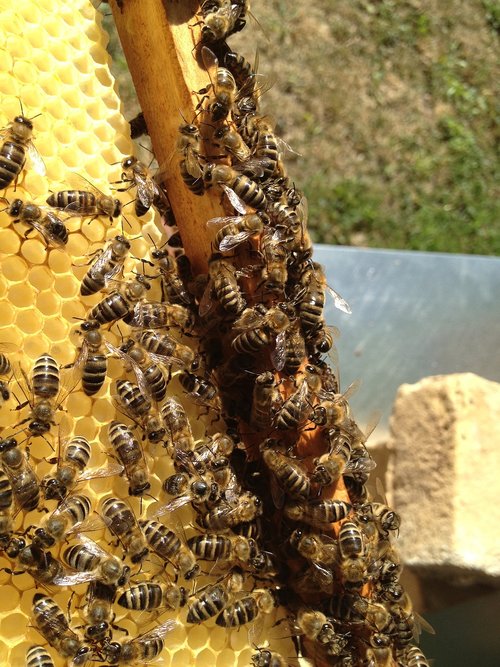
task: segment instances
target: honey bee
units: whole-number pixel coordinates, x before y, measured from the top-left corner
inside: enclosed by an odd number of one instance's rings
[[[279,388],[274,375],[271,371],[267,371],[257,376],[253,390],[252,406],[250,414],[250,424],[259,431],[267,429],[271,424],[273,416],[278,410],[283,402]]]
[[[307,355],[306,350],[306,346],[304,338],[300,329],[298,320],[294,320],[291,324],[287,331],[284,346],[284,358],[281,369],[284,374],[291,376],[297,373]]]
[[[216,433],[206,440],[199,443],[195,449],[187,455],[189,465],[199,472],[209,469],[214,475],[219,467],[225,465],[229,464],[228,458],[234,450],[235,446],[235,441],[229,434],[223,433]],[[174,451],[174,465],[179,469],[189,471],[189,467],[185,468],[186,453],[182,450]]]
[[[232,604],[226,606],[219,614],[216,619],[216,624],[223,627],[239,627],[253,621],[261,614],[271,614],[277,605],[277,599],[274,593],[271,589],[254,589],[251,593],[237,600]]]
[[[21,222],[31,227],[40,233],[48,245],[62,246],[67,244],[69,236],[68,231],[63,221],[50,211],[46,211],[41,207],[33,203],[24,202],[20,199],[15,199],[8,208],[7,212],[9,216],[13,218],[14,223]]]
[[[170,204],[166,199],[165,194],[154,180],[148,168],[134,156],[129,156],[121,162],[122,169],[121,182],[129,183],[129,185],[118,191],[125,191],[135,186],[137,190],[137,198],[135,204],[135,212],[136,216],[141,217],[145,215],[150,208],[154,205],[161,209],[170,208]]]
[[[21,451],[15,438],[9,438],[0,441],[0,456],[4,470],[8,477],[16,503],[17,507],[22,510],[28,512],[37,508],[40,503],[40,485],[34,470],[28,462],[26,453]],[[8,493],[8,488],[5,486],[5,492]],[[8,501],[7,494],[4,502]]]
[[[249,492],[242,492],[232,504],[222,500],[215,508],[205,513],[197,515],[196,523],[205,530],[218,532],[227,530],[242,523],[247,523],[253,521],[261,515],[263,511],[262,501],[256,496]]]
[[[108,553],[98,544],[84,535],[79,534],[79,543],[66,548],[62,555],[63,561],[77,572],[57,578],[55,582],[60,585],[73,585],[90,581],[99,581],[108,586],[125,586],[130,578],[130,567],[126,565],[117,557]]]
[[[214,585],[206,588],[196,596],[194,600],[189,606],[186,622],[190,624],[200,623],[216,615],[225,607],[229,600],[229,596],[224,586],[220,585]]]
[[[156,331],[150,330],[135,333],[134,338],[151,356],[155,360],[167,366],[178,365],[186,369],[195,367],[195,360],[196,356],[193,350],[188,346],[178,342],[175,338],[167,334],[162,334]]]
[[[111,292],[102,300],[92,308],[86,320],[94,320],[101,324],[111,323],[117,320],[133,316],[134,310],[150,288],[150,285],[145,276],[138,275],[132,280],[124,282],[118,289]]]
[[[83,278],[80,287],[80,294],[83,296],[88,296],[96,293],[104,289],[108,283],[123,267],[126,258],[130,249],[130,243],[125,237],[118,235],[108,244],[106,248],[98,253],[92,262],[91,266]]]
[[[224,54],[223,63],[232,73],[235,78],[237,85],[239,89],[244,89],[246,94],[253,95],[255,91],[256,80],[258,67],[258,51],[257,53],[253,65],[241,55],[235,52],[229,51]]]
[[[263,167],[263,171],[262,180],[271,179],[277,170],[280,157],[280,153],[278,139],[275,135],[272,125],[266,117],[258,117],[253,120],[252,126],[253,136],[253,154],[259,160],[259,164]],[[289,147],[281,140],[282,145]]]
[[[307,420],[310,404],[308,399],[309,395],[309,386],[304,378],[297,389],[284,401],[274,417],[273,424],[277,429],[282,430],[297,429]]]
[[[286,517],[294,521],[299,521],[314,526],[312,527],[321,528],[326,524],[334,523],[342,520],[348,515],[352,508],[350,504],[340,500],[324,499],[318,499],[300,503],[295,501],[287,503],[284,508],[284,512]]]
[[[335,394],[332,396],[327,393],[320,395],[320,403],[314,407],[308,418],[317,425],[329,429],[339,427],[350,419],[350,408],[348,402],[348,398],[359,388],[359,381],[354,381],[343,394]]]
[[[129,484],[129,495],[136,496],[142,495],[152,487],[149,481],[149,472],[142,447],[129,428],[126,425],[113,420],[109,425],[108,430],[109,441],[120,462],[123,464]]]
[[[283,308],[277,306],[267,310],[256,307],[246,308],[234,324],[234,330],[240,331],[232,341],[230,346],[239,354],[257,354],[261,349],[274,343],[275,347],[272,354],[275,358],[275,367],[281,366],[284,353],[285,332],[290,325],[290,320]]]
[[[0,378],[5,377],[11,374],[12,370],[10,361],[4,352],[0,352]],[[0,379],[0,408],[2,404],[10,399],[10,391],[9,386],[7,381]],[[6,348],[6,344],[0,344],[2,349]]]
[[[373,524],[381,538],[388,538],[390,531],[395,532],[399,530],[401,520],[398,514],[384,503],[373,502],[369,502],[357,508],[356,512],[358,521],[363,524],[368,525]]]
[[[289,540],[291,546],[297,550],[299,554],[309,561],[331,566],[337,563],[338,557],[338,544],[336,540],[323,534],[306,533],[301,529],[295,529],[291,534]]]
[[[82,528],[83,523],[87,520],[90,515],[92,508],[91,502],[87,496],[81,494],[75,495],[67,496],[50,515],[45,521],[41,527],[37,528],[34,533],[33,544],[42,548],[51,547]]]
[[[429,664],[420,648],[416,646],[410,646],[406,648],[404,655],[405,667],[429,667]]]
[[[143,430],[147,440],[154,443],[159,442],[165,437],[165,429],[162,418],[159,412],[153,408],[151,400],[141,392],[140,387],[128,381],[118,380],[116,384],[117,393],[116,398],[121,410],[134,421],[140,425]]]
[[[186,371],[181,371],[181,373],[177,376],[182,387],[190,396],[194,401],[209,408],[214,410],[219,414],[221,409],[220,400],[215,385],[207,379],[202,376]]]
[[[326,486],[336,483],[348,468],[352,449],[350,437],[341,430],[330,429],[327,431],[323,431],[326,440],[330,446],[329,452],[313,460],[314,469],[311,475],[311,481],[322,486]]]
[[[164,638],[170,632],[177,626],[177,621],[170,619],[155,628],[132,639],[121,643],[117,642],[108,642],[103,646],[103,651],[106,661],[113,665],[128,665],[139,662],[142,663],[148,663],[152,661],[161,654],[165,645]]]
[[[226,165],[218,164],[208,163],[204,166],[203,173],[203,179],[206,187],[216,184],[221,187],[236,210],[241,211],[242,206],[241,202],[249,206],[258,211],[262,211],[266,209],[267,204],[266,197],[261,187],[247,176]]]
[[[93,219],[101,215],[107,216],[110,222],[121,215],[122,209],[122,204],[119,199],[114,199],[110,196],[104,194],[84,177],[79,175],[73,174],[71,179],[78,185],[82,185],[83,189],[64,190],[53,193],[47,198],[46,203],[53,208],[64,211],[71,216],[91,217]]]
[[[22,403],[17,406],[16,410],[21,409],[29,404],[31,409],[31,414],[18,425],[29,422],[28,429],[33,436],[42,435],[50,430],[50,426],[54,423],[54,413],[57,408],[53,400],[55,396],[59,393],[60,385],[60,379],[59,368],[54,358],[48,354],[43,354],[35,360],[31,376],[31,383],[22,368],[21,370],[27,386],[31,391],[32,396]]]
[[[309,477],[306,471],[301,465],[285,455],[271,445],[269,447],[269,441],[265,441],[261,446],[262,458],[265,464],[275,477],[279,485],[288,496],[295,499],[304,500],[309,497],[311,490],[311,486]]]
[[[41,593],[36,593],[33,598],[33,621],[36,628],[50,645],[54,648],[62,658],[72,659],[74,665],[81,665],[91,659],[92,653],[90,647],[85,646],[83,642],[74,631],[70,628],[65,615],[58,605],[49,597]]]
[[[12,485],[6,472],[0,467],[0,550],[5,549],[9,541],[13,531],[13,520],[12,516],[13,494]]]
[[[92,642],[98,642],[103,640],[110,631],[114,615],[112,606],[116,595],[116,587],[105,584],[97,580],[93,580],[89,585],[87,590],[86,601],[83,614],[86,620],[85,635],[86,640]]]
[[[243,536],[230,536],[215,534],[205,534],[194,536],[188,539],[187,544],[196,557],[202,560],[213,561],[231,561],[235,560],[245,564],[249,563],[258,556],[260,550],[256,541],[252,538],[247,538]]]
[[[42,549],[34,544],[27,544],[24,538],[15,537],[10,542],[6,550],[7,557],[15,559],[17,566],[21,568],[20,572],[15,572],[8,568],[4,568],[8,573],[14,575],[28,572],[35,581],[43,585],[50,585],[58,583],[58,579],[64,573],[64,569],[61,563],[53,557],[51,553]]]
[[[196,576],[200,569],[196,562],[196,557],[192,550],[188,546],[184,545],[174,532],[159,522],[152,520],[139,520],[139,524],[148,544],[152,551],[165,561],[172,563],[174,566],[187,581]]]
[[[201,50],[202,59],[208,74],[210,80],[210,84],[198,92],[204,96],[198,106],[200,107],[210,91],[212,100],[209,102],[207,110],[213,123],[226,119],[236,99],[238,93],[238,89],[234,78],[230,71],[226,68],[219,66],[219,62],[215,54],[208,47],[203,46]]]
[[[176,260],[170,255],[166,249],[156,249],[150,252],[152,260],[159,270],[162,281],[162,286],[163,300],[173,303],[189,306],[193,304],[193,298],[186,288],[179,274],[178,267]]]
[[[232,34],[241,30],[245,24],[244,16],[246,12],[247,3],[246,0],[239,0],[235,3],[230,0],[205,0],[202,4],[200,10],[203,21],[203,25],[201,31],[201,39],[202,43],[215,43],[225,39]]]
[[[91,454],[91,446],[87,439],[82,436],[76,436],[63,443],[62,454],[56,459],[49,462],[57,462],[57,467],[54,475],[46,475],[41,482],[41,487],[46,500],[56,499],[61,500],[79,483],[85,480],[111,476],[119,473],[123,470],[122,466],[109,466],[85,471]]]
[[[257,214],[245,214],[238,216],[233,216],[214,218],[207,222],[208,227],[216,226],[221,228],[217,233],[214,240],[214,245],[221,252],[231,252],[235,248],[248,240],[252,237],[262,233],[264,228],[264,224],[262,216]]]
[[[105,352],[107,344],[100,330],[101,323],[95,319],[89,319],[82,323],[78,332],[82,337],[82,343],[78,355],[73,364],[74,372],[81,370],[81,376],[82,388],[85,394],[89,396],[93,396],[100,390],[104,383],[107,371],[107,356]]]
[[[300,608],[297,614],[296,622],[298,632],[305,635],[308,639],[314,642],[320,647],[329,655],[340,655],[347,644],[347,640],[344,636],[337,633],[331,620],[319,611],[315,611],[304,608]]]
[[[184,333],[191,331],[194,323],[194,318],[191,310],[180,304],[173,304],[158,302],[139,302],[136,305],[130,317],[124,319],[131,327],[143,329],[157,329],[174,327],[178,328]]]
[[[391,667],[394,663],[393,659],[392,646],[391,648],[392,641],[390,637],[381,633],[374,633],[369,640],[369,646],[366,651],[366,659],[368,662],[369,667]]]
[[[234,317],[238,316],[246,306],[246,302],[239,287],[237,277],[241,274],[235,268],[231,262],[225,259],[218,253],[213,253],[209,259],[208,267],[210,280],[200,301],[199,310],[201,316],[207,316],[213,304],[212,298],[215,299],[226,313]]]
[[[203,476],[199,475],[188,475],[184,473],[175,473],[166,479],[162,485],[165,492],[170,495],[176,496],[174,500],[164,505],[162,505],[155,510],[155,516],[161,516],[176,510],[190,502],[196,507],[206,505],[211,508],[219,498],[219,486],[207,475]]]
[[[162,369],[159,365],[159,358],[149,354],[130,337],[119,349],[109,346],[117,355],[123,359],[127,370],[131,367],[135,374],[138,385],[143,395],[150,398],[156,402],[160,402],[166,397],[167,387],[167,379]]]
[[[138,563],[142,561],[148,553],[148,549],[143,534],[131,509],[122,501],[112,497],[108,497],[101,502],[101,509],[103,518],[111,533],[115,535],[122,544],[125,552],[129,557],[132,563]]]
[[[251,150],[245,143],[239,133],[227,126],[222,126],[217,128],[213,135],[215,145],[223,148],[225,152],[240,163],[248,163],[251,156]]]
[[[367,548],[366,541],[363,534],[356,523],[352,521],[345,521],[341,526],[338,537],[340,556],[339,566],[341,575],[346,584],[351,588],[355,585],[361,586],[365,583],[368,573]]]
[[[32,645],[27,649],[26,654],[26,667],[54,667],[54,663],[49,653],[42,646],[36,645]]]
[[[1,131],[0,136],[3,141],[0,150],[0,190],[7,188],[12,182],[17,180],[26,162],[26,156],[30,159],[36,172],[43,176],[46,172],[45,166],[41,157],[32,142],[33,128],[32,120],[23,115],[19,115],[5,128]]]
[[[180,164],[180,171],[182,179],[188,188],[196,195],[201,195],[205,192],[205,187],[203,179],[203,170],[200,163],[201,143],[201,137],[197,125],[185,123],[179,127],[179,136],[177,142],[177,149],[182,157]]]
[[[128,588],[121,594],[117,601],[118,605],[132,610],[141,611],[148,611],[162,607],[167,609],[176,610],[185,606],[188,598],[186,589],[175,584],[167,584],[151,581],[144,581]]]
[[[117,396],[116,394],[117,401],[128,415],[135,417],[133,418],[141,419],[144,415],[148,413],[152,406],[151,399],[141,391],[139,386],[129,381],[123,380],[118,380],[116,383]]]
[[[266,229],[262,235],[260,241],[260,250],[263,256],[264,264],[261,274],[261,284],[266,292],[272,292],[283,293],[288,277],[287,261],[288,259],[288,251],[275,237],[273,229]]]
[[[262,648],[256,647],[258,652],[253,654],[251,658],[252,664],[255,667],[288,667],[288,661],[279,654],[277,652]]]
[[[161,409],[161,414],[165,424],[170,448],[176,448],[181,451],[188,452],[194,449],[195,443],[190,423],[186,413],[182,405],[173,397],[168,397],[163,405]]]

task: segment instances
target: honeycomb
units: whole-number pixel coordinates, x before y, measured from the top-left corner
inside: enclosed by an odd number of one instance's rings
[[[75,0],[70,3],[59,0],[0,0],[0,92],[2,105],[0,125],[5,128],[21,111],[34,121],[33,143],[45,162],[46,174],[40,176],[27,161],[17,181],[1,193],[7,206],[16,198],[42,205],[50,192],[65,189],[71,172],[85,178],[106,194],[110,194],[110,183],[120,179],[120,160],[134,152],[110,71],[106,47],[107,37],[101,27],[101,16],[87,0]],[[48,246],[40,234],[22,222],[15,223],[4,209],[0,214],[0,293],[1,297],[0,342],[9,353],[14,372],[10,398],[0,410],[2,438],[16,433],[22,447],[24,438],[17,424],[28,416],[29,408],[15,409],[24,402],[23,389],[27,391],[20,369],[29,375],[36,357],[49,352],[61,367],[74,361],[79,340],[75,333],[78,322],[103,295],[81,298],[78,291],[91,254],[118,233],[125,233],[131,244],[130,256],[125,265],[125,274],[137,265],[135,258],[146,258],[152,237],[159,245],[163,241],[151,212],[139,221],[129,208],[125,209],[123,221],[70,217],[65,221],[69,232],[68,244],[62,249]],[[105,387],[92,399],[81,391],[71,370],[62,371],[64,401],[56,416],[57,426],[45,437],[31,438],[28,444],[29,460],[40,479],[54,468],[50,460],[57,455],[59,439],[71,435],[83,435],[93,444],[89,468],[103,467],[109,459],[108,426],[111,419],[120,418],[110,396],[110,382],[122,375],[122,365],[111,358]],[[82,624],[77,608],[83,604],[85,586],[36,588],[30,574],[9,574],[4,568],[16,569],[15,563],[2,555],[0,559],[0,665],[25,665],[27,648],[37,643],[46,646],[56,666],[66,663],[32,626],[32,602],[35,591],[49,594],[65,612],[68,608],[73,629]],[[247,628],[227,632],[212,621],[198,626],[184,626],[185,610],[176,629],[168,635],[160,664],[167,666],[193,665],[238,666],[249,665],[255,649],[250,645]],[[126,478],[115,476],[79,484],[78,492],[88,493],[95,509],[104,493],[127,499],[138,516],[154,500],[129,498]],[[127,630],[131,639],[165,619],[115,607],[115,624]],[[173,471],[170,461],[151,449],[145,453],[150,467],[154,464],[150,493],[153,498],[161,497],[160,481]],[[175,378],[168,387],[195,414],[195,437],[200,437],[206,429],[197,406],[189,407]],[[38,524],[44,515],[37,510],[16,515],[14,529],[20,532]],[[272,627],[276,619],[273,615],[259,640],[286,636],[288,631]],[[92,539],[111,551],[111,537],[101,529],[91,533]],[[187,536],[192,515],[185,509],[175,515],[176,527],[184,524]],[[280,650],[284,656],[295,655],[290,639],[284,638]],[[115,329],[106,333],[106,339],[116,346],[121,342]],[[145,561],[144,570],[157,571],[156,563]],[[118,195],[125,204],[132,198],[127,193]],[[46,501],[49,509],[55,509],[55,501]],[[196,585],[204,586],[203,576]]]

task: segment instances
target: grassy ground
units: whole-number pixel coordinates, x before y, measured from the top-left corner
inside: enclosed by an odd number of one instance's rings
[[[298,186],[304,189],[309,200],[310,226],[315,241],[326,243],[500,255],[499,140],[499,109],[498,102],[500,7],[499,0],[446,0],[318,0],[314,3],[301,3],[290,0],[252,0],[251,10],[260,23],[250,21],[245,31],[230,38],[230,45],[253,61],[257,45],[262,73],[271,86],[262,101],[264,109],[280,109],[275,118],[280,135],[301,155],[288,154],[286,163]],[[126,84],[122,87],[127,105],[131,104]]]

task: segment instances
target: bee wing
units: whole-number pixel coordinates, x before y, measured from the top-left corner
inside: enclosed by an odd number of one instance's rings
[[[20,351],[20,346],[14,343],[6,342],[0,342],[0,352],[5,353],[15,353]]]
[[[48,245],[52,244],[61,246],[64,245],[62,242],[51,234],[49,229],[42,221],[30,219],[27,223],[28,224],[39,232],[43,237]]]
[[[148,352],[152,360],[159,364],[162,364],[168,367],[175,366],[173,367],[184,368],[185,364],[182,360],[174,356],[159,355],[159,354]]]
[[[53,583],[59,586],[70,586],[77,585],[94,581],[98,578],[94,571],[74,572],[64,571],[63,574],[58,576],[54,578]]]
[[[282,331],[277,335],[274,348],[271,352],[271,359],[276,370],[280,371],[284,368],[286,360],[286,331]]]
[[[210,279],[204,291],[199,303],[199,316],[204,317],[211,311],[215,304],[215,301],[212,296],[213,294],[213,288],[214,284],[212,279]]]
[[[245,218],[244,214],[239,216],[228,216],[218,217],[210,219],[206,222],[206,227],[220,227],[228,225],[234,223],[241,223]]]
[[[109,477],[121,474],[124,469],[123,465],[122,465],[117,462],[112,462],[100,468],[95,468],[87,470],[81,474],[78,478],[78,482],[86,480]]]
[[[361,379],[360,381],[359,379],[352,382],[341,396],[342,398],[346,400],[348,399],[358,391],[361,385]]]
[[[173,499],[173,500],[168,503],[159,506],[154,512],[154,517],[159,517],[174,511],[182,507],[191,501],[191,496],[186,494]]]
[[[39,175],[44,176],[46,175],[46,167],[44,162],[40,154],[36,148],[33,142],[29,141],[27,148],[28,159],[29,158],[32,164],[34,169]]]
[[[71,172],[67,178],[68,184],[75,189],[89,191],[97,197],[101,197],[105,194],[98,188],[89,180],[81,174],[75,172]]]
[[[264,627],[264,616],[261,612],[259,614],[248,630],[248,637],[249,641],[255,646],[257,645],[260,638],[262,634]]]
[[[272,499],[274,504],[277,509],[283,509],[285,502],[285,493],[283,489],[279,485],[274,475],[271,475],[271,482],[270,486]]]
[[[330,295],[333,299],[335,307],[339,310],[347,314],[352,314],[352,310],[348,302],[330,286],[326,284],[326,289]]]
[[[418,640],[418,636],[421,632],[423,630],[433,635],[437,634],[435,630],[430,623],[419,614],[417,612],[413,611],[415,623],[415,627],[416,635],[415,639]]]
[[[263,318],[262,314],[257,312],[252,308],[246,308],[237,320],[233,323],[233,328],[237,330],[244,330],[255,327],[261,326]]]
[[[101,558],[99,559],[109,558],[109,553],[100,546],[100,545],[90,538],[83,534],[79,534],[79,540],[84,546],[86,551],[92,555]]]
[[[235,209],[237,211],[242,214],[247,214],[248,212],[246,207],[243,201],[239,197],[234,190],[233,190],[224,183],[220,183],[220,186],[224,191],[230,202]]]
[[[251,231],[242,231],[234,235],[228,235],[223,238],[219,245],[220,252],[229,252],[250,238],[255,233]]]
[[[129,643],[139,643],[151,640],[158,639],[163,639],[167,634],[175,629],[178,625],[177,621],[172,619],[168,619],[167,621],[156,627],[138,636]]]
[[[137,194],[139,199],[144,206],[149,208],[153,203],[155,198],[159,193],[159,189],[151,178],[139,174],[135,174],[135,178],[137,189]]]
[[[90,532],[102,529],[102,519],[97,513],[88,517],[84,520],[75,524],[75,525],[66,532],[66,536],[72,535],[76,532],[80,533],[85,532]]]
[[[214,53],[207,47],[203,46],[201,50],[202,58],[205,67],[211,83],[214,89],[216,89],[217,79],[218,59]]]
[[[185,152],[184,158],[186,167],[189,174],[195,179],[202,178],[203,172],[197,152],[191,147],[188,147]]]
[[[266,158],[251,157],[240,161],[234,161],[231,166],[237,171],[251,170],[254,178],[259,178],[263,176],[265,172],[264,169],[268,164],[268,159]]]

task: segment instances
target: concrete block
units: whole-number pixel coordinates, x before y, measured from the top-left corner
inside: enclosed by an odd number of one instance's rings
[[[415,385],[402,385],[398,390],[390,422],[391,435],[389,443],[390,457],[388,478],[393,506],[401,514],[402,522],[398,547],[405,563],[424,575],[452,577],[458,583],[469,584],[475,581],[500,582],[500,385],[470,373],[425,378]]]

